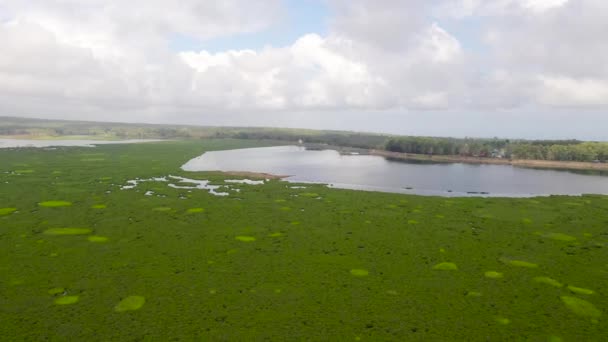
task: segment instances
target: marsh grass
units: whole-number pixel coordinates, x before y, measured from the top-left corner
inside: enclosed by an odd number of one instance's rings
[[[305,193],[319,195],[323,200],[303,195],[296,185],[273,180],[257,186],[244,186],[238,196],[216,197],[204,191],[189,191],[152,183],[130,191],[119,190],[129,180],[174,175],[221,184],[228,176],[218,173],[186,173],[178,167],[204,151],[269,145],[262,142],[223,139],[128,145],[106,145],[94,148],[61,148],[50,151],[35,150],[0,150],[0,208],[18,208],[0,217],[0,336],[7,341],[40,340],[76,341],[169,340],[239,341],[292,340],[435,341],[601,341],[608,335],[604,312],[608,309],[608,240],[606,233],[608,197],[484,198],[442,198],[332,189],[307,183]],[[82,163],[83,153],[103,153],[104,160]],[[48,208],[38,204],[51,200],[71,201],[71,205]],[[73,304],[56,305],[53,301],[76,294],[80,299]],[[547,235],[555,232],[577,238],[566,242]],[[485,271],[504,273],[504,278],[486,279]],[[3,172],[17,169],[37,171],[18,175]],[[154,187],[165,197],[143,195]],[[54,231],[58,227],[83,227],[76,231]],[[368,276],[356,276],[351,270],[367,271]],[[105,243],[91,243],[99,237],[110,237]],[[145,298],[124,300],[132,294]],[[243,242],[237,236],[257,239]],[[205,212],[188,212],[201,207]],[[504,325],[497,318],[510,320]]]

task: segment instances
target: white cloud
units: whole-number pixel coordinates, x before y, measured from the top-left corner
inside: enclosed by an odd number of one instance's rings
[[[440,12],[456,17],[477,16],[498,16],[508,14],[515,14],[520,15],[528,13],[533,14],[541,14],[544,12],[562,7],[570,1],[574,2],[578,0],[467,0],[447,1],[442,2],[438,7]]]
[[[198,53],[184,52],[180,54],[183,60],[197,71],[192,86],[193,91],[205,91],[230,103],[232,108],[237,107],[246,108],[252,106],[275,109],[311,108],[352,106],[356,107],[374,104],[365,91],[376,82],[370,74],[365,64],[351,60],[339,53],[340,47],[349,45],[349,41],[325,39],[315,34],[309,34],[298,39],[293,45],[282,48],[267,48],[259,52],[248,50],[223,52],[214,54],[204,51]],[[219,88],[212,85],[218,77],[222,79],[222,84]]]
[[[576,79],[560,76],[540,76],[539,78],[542,83],[540,91],[540,99],[542,103],[554,106],[604,106],[608,105],[608,81],[604,80],[590,79]]]
[[[490,113],[506,109],[571,107],[608,108],[608,41],[604,38],[608,30],[608,2],[601,0],[450,0],[326,0],[334,16],[329,19],[329,31],[325,34],[312,33],[304,35],[284,46],[214,52],[208,51],[172,51],[168,45],[177,34],[202,41],[263,30],[282,20],[286,9],[280,0],[247,1],[243,0],[205,1],[134,0],[126,2],[115,0],[4,0],[0,5],[0,114],[55,115],[76,115],[80,113],[108,113],[105,119],[154,116],[173,119],[199,112],[231,115],[238,120],[254,112],[273,111],[288,116],[293,112],[334,111],[345,117],[349,110],[482,110]],[[455,24],[465,27],[475,21],[482,39],[478,48],[470,48],[473,37],[449,31]]]

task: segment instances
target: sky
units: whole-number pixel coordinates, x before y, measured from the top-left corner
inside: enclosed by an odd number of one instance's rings
[[[0,116],[10,116],[101,121],[243,126],[269,126],[350,130],[414,135],[531,138],[571,138],[608,141],[608,0],[182,0],[0,0]]]

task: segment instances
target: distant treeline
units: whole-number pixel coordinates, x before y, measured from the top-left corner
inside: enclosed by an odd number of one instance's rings
[[[40,137],[85,136],[108,139],[190,139],[229,138],[284,141],[290,143],[326,144],[336,146],[369,149],[383,149],[394,152],[434,155],[455,155],[494,158],[523,159],[565,161],[604,162],[608,161],[608,142],[584,142],[576,140],[515,140],[503,139],[453,138],[393,136],[379,134],[336,131],[326,131],[302,129],[241,127],[218,127],[113,123],[28,119],[9,117],[0,117],[0,135]]]
[[[604,162],[608,160],[608,143],[601,142],[584,142],[576,140],[547,140],[527,141],[519,140],[513,141],[506,139],[477,139],[467,138],[463,139],[451,138],[416,137],[392,137],[385,143],[385,150],[395,152],[436,155],[455,155],[481,157],[563,161],[573,161],[590,162],[599,161]]]
[[[285,131],[269,131],[245,132],[241,132],[228,136],[233,138],[248,139],[273,140],[290,141],[300,141],[304,143],[324,144],[338,146],[361,148],[367,149],[382,148],[389,137],[382,135],[377,135],[361,133],[335,132],[317,132],[314,134],[299,134],[295,132]]]
[[[506,149],[510,146],[509,140],[493,139],[473,139],[467,138],[463,139],[451,138],[417,137],[395,137],[388,140],[385,145],[387,151],[418,154],[447,155],[459,155],[489,157],[493,153],[497,154],[501,152],[503,157],[509,157],[511,152]]]
[[[524,143],[516,144],[513,148],[513,153],[517,158],[522,159],[551,160],[560,161],[573,161],[590,162],[599,161],[604,162],[608,161],[608,143],[590,142],[579,142],[575,144],[562,144],[542,145],[531,143]]]
[[[36,137],[87,136],[102,138],[133,139],[190,139],[227,138],[286,141],[293,144],[297,142],[323,144],[371,149],[372,148],[382,148],[390,136],[377,134],[336,131],[326,131],[303,129],[251,127],[216,127],[173,125],[134,124],[118,123],[86,122],[14,118],[6,117],[0,119],[0,135],[25,135]]]

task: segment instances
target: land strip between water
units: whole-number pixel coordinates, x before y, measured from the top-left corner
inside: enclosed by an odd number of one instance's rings
[[[528,160],[518,159],[506,159],[449,155],[430,155],[403,153],[393,152],[382,150],[374,150],[368,150],[369,154],[388,158],[404,160],[411,160],[435,162],[448,163],[486,164],[503,165],[510,165],[519,167],[538,168],[562,169],[577,170],[587,170],[608,171],[608,163],[577,162],[569,161]]]

